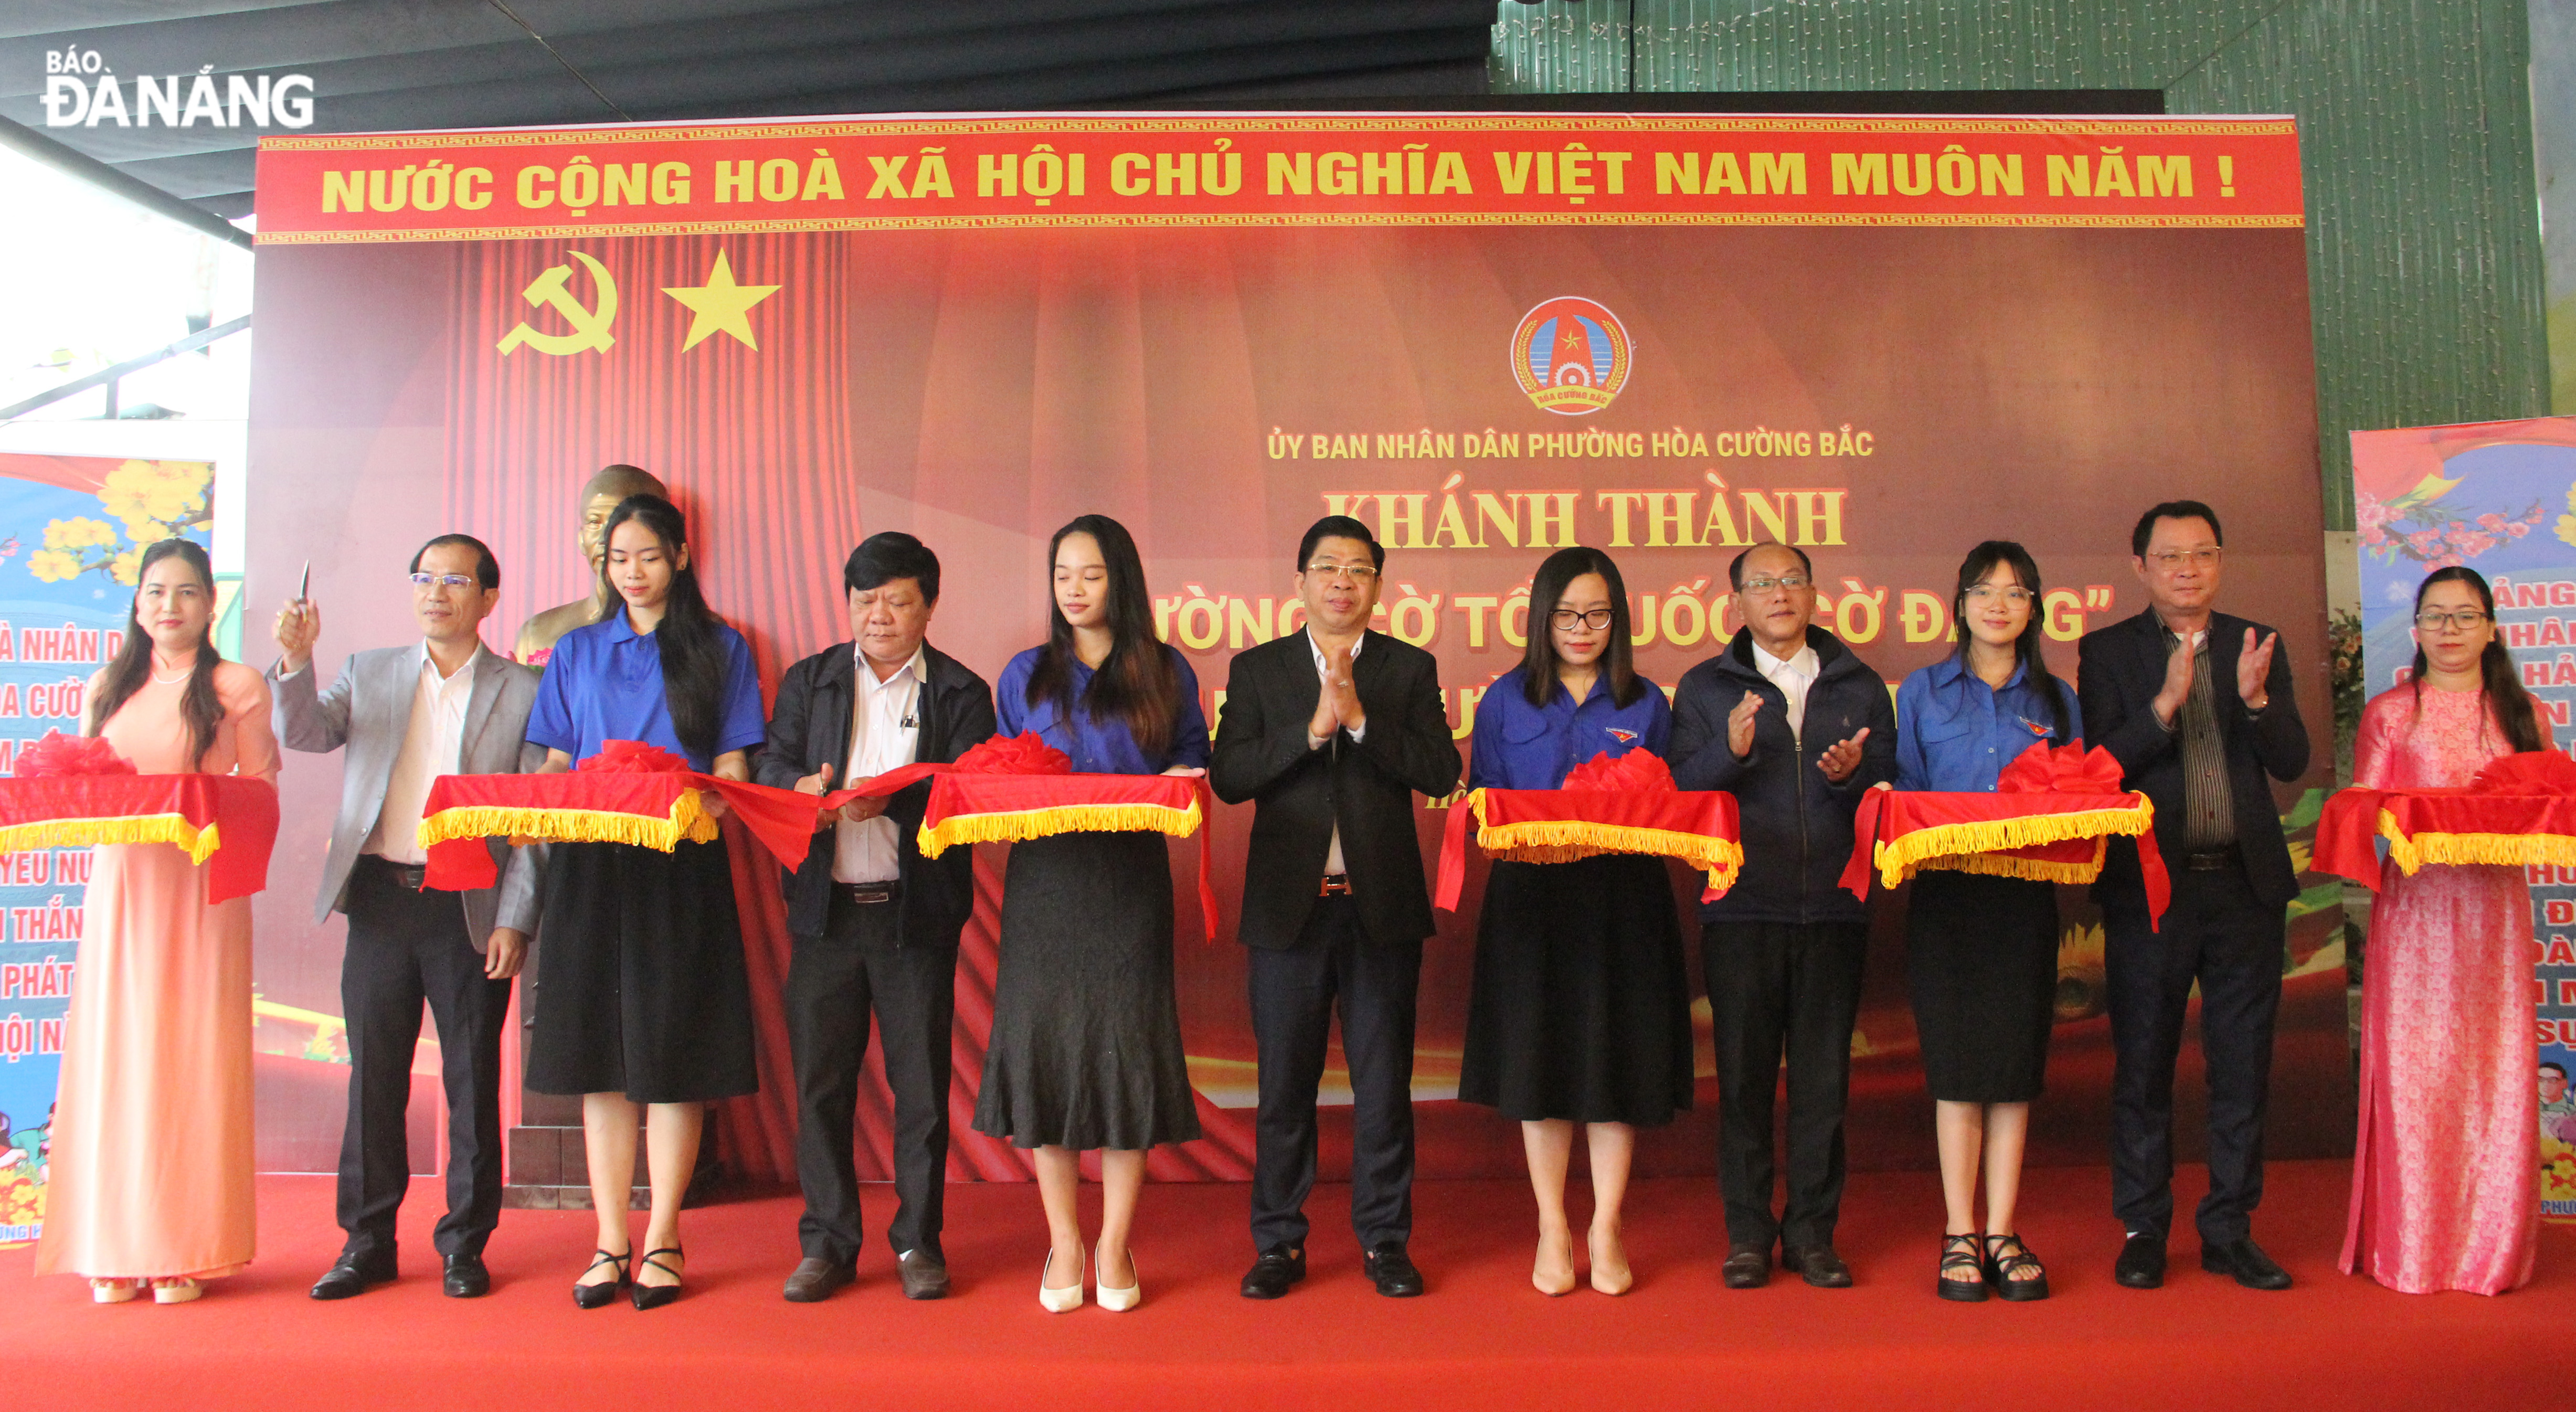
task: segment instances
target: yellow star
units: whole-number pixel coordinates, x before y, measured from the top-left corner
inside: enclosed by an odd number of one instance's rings
[[[662,291],[694,311],[692,324],[682,349],[683,353],[716,332],[728,333],[756,352],[758,347],[747,316],[751,308],[784,286],[776,285],[742,285],[735,282],[726,254],[719,250],[706,285],[698,287],[666,287]]]

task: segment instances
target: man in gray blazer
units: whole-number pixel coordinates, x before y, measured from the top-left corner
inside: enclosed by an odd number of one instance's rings
[[[317,923],[338,909],[350,919],[341,986],[352,1069],[338,1176],[337,1219],[348,1235],[341,1257],[310,1291],[315,1299],[345,1299],[396,1275],[395,1219],[410,1174],[405,1128],[412,1059],[424,1001],[435,1019],[449,1116],[448,1212],[434,1229],[448,1296],[476,1298],[490,1289],[481,1251],[499,1216],[503,1177],[499,1109],[500,1051],[510,990],[538,916],[543,850],[490,843],[502,870],[498,887],[460,893],[422,890],[425,855],[416,837],[428,788],[439,775],[533,772],[547,753],[523,741],[539,675],[484,648],[478,628],[498,603],[498,565],[488,547],[467,535],[431,539],[413,558],[409,579],[421,644],[353,653],[328,689],[317,691],[311,652],[321,629],[318,605],[298,598],[282,607],[273,631],[284,656],[270,671],[275,734],[288,748],[321,754],[347,746],[343,792],[316,906]]]

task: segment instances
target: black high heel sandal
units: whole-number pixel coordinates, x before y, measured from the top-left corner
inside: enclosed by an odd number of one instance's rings
[[[629,1283],[629,1265],[633,1252],[614,1254],[602,1249],[596,1251],[594,1259],[584,1272],[584,1277],[604,1264],[614,1266],[616,1273],[614,1280],[594,1283],[577,1283],[573,1288],[573,1298],[578,1307],[585,1310],[603,1307],[614,1299],[618,1290]]]
[[[675,1276],[671,1285],[649,1286],[638,1280],[631,1285],[630,1294],[634,1308],[640,1311],[660,1307],[675,1301],[679,1296],[681,1271],[655,1258],[665,1254],[685,1256],[684,1251],[676,1246],[648,1251],[642,1258],[642,1263]]]
[[[1986,1234],[1984,1238],[1986,1278],[1998,1297],[2011,1302],[2028,1302],[2049,1298],[2049,1289],[2044,1266],[2017,1234]],[[2014,1274],[2025,1269],[2037,1272],[2031,1279],[2015,1279]]]
[[[1975,1234],[1947,1234],[1944,1239],[1936,1277],[1936,1291],[1941,1299],[1959,1302],[1983,1302],[1990,1296]],[[1976,1278],[1970,1279],[1954,1278],[1953,1270],[1966,1270]]]

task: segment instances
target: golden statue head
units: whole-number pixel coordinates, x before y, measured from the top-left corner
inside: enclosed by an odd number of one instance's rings
[[[612,464],[602,469],[587,482],[582,493],[578,540],[582,554],[595,573],[604,557],[605,547],[603,538],[606,521],[617,504],[633,494],[650,494],[668,498],[667,488],[658,478],[638,467],[624,464]]]

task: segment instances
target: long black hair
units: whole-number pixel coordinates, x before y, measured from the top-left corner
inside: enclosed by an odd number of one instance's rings
[[[2042,694],[2048,705],[2053,735],[2061,744],[2071,740],[2066,689],[2047,667],[2041,645],[2043,590],[2035,562],[2021,543],[1990,539],[1975,546],[1961,563],[1953,605],[1953,627],[1958,642],[1953,655],[1965,665],[1972,640],[1966,613],[1967,595],[1999,565],[2010,567],[2020,587],[2028,593],[2032,613],[2012,646],[2016,659],[2023,670],[2026,686]]]
[[[2491,626],[2496,627],[2480,657],[2482,692],[2516,753],[2550,749],[2549,739],[2541,727],[2538,704],[2524,686],[2495,619],[2493,595],[2485,577],[2465,566],[2456,565],[2434,570],[2419,585],[2415,598],[2415,611],[2420,614],[2429,589],[2443,582],[2467,583],[2476,594]],[[2416,711],[2420,713],[2422,681],[2429,662],[2419,640],[2415,653],[2410,678]]]
[[[1151,602],[1139,554],[1131,535],[1118,521],[1102,515],[1080,515],[1054,533],[1049,550],[1050,574],[1062,542],[1076,534],[1090,535],[1099,548],[1106,572],[1105,619],[1114,639],[1110,654],[1097,668],[1080,704],[1094,721],[1112,717],[1124,722],[1139,749],[1152,756],[1169,748],[1181,714],[1179,676],[1169,651],[1155,634]],[[1051,699],[1068,721],[1073,713],[1074,629],[1050,593],[1050,636],[1027,683],[1025,701],[1032,706]]]
[[[214,585],[207,550],[192,541],[171,537],[147,546],[138,564],[136,596],[123,641],[91,703],[83,734],[97,736],[115,712],[142,688],[151,672],[154,643],[139,618],[140,585],[156,563],[175,556],[190,566],[207,598],[209,613],[205,632],[197,645],[194,666],[182,692],[181,715],[189,730],[191,766],[199,766],[212,746],[224,713],[214,685],[215,668],[222,660],[212,641]]]
[[[1600,660],[1614,704],[1623,708],[1634,703],[1647,687],[1634,669],[1628,600],[1620,572],[1609,556],[1597,549],[1578,545],[1557,551],[1541,563],[1532,583],[1523,665],[1525,698],[1534,706],[1544,707],[1559,688],[1558,659],[1550,633],[1550,618],[1574,579],[1596,573],[1604,579],[1612,615],[1608,642]]]
[[[682,567],[678,561],[688,541],[683,515],[670,501],[653,494],[634,494],[617,503],[606,522],[601,540],[604,552],[619,527],[630,520],[639,522],[656,537],[674,566],[662,617],[653,634],[663,675],[667,706],[676,736],[689,750],[711,758],[716,752],[728,656],[717,630],[721,622],[706,605],[693,567]],[[622,596],[616,593],[603,551],[603,590],[624,612]]]

